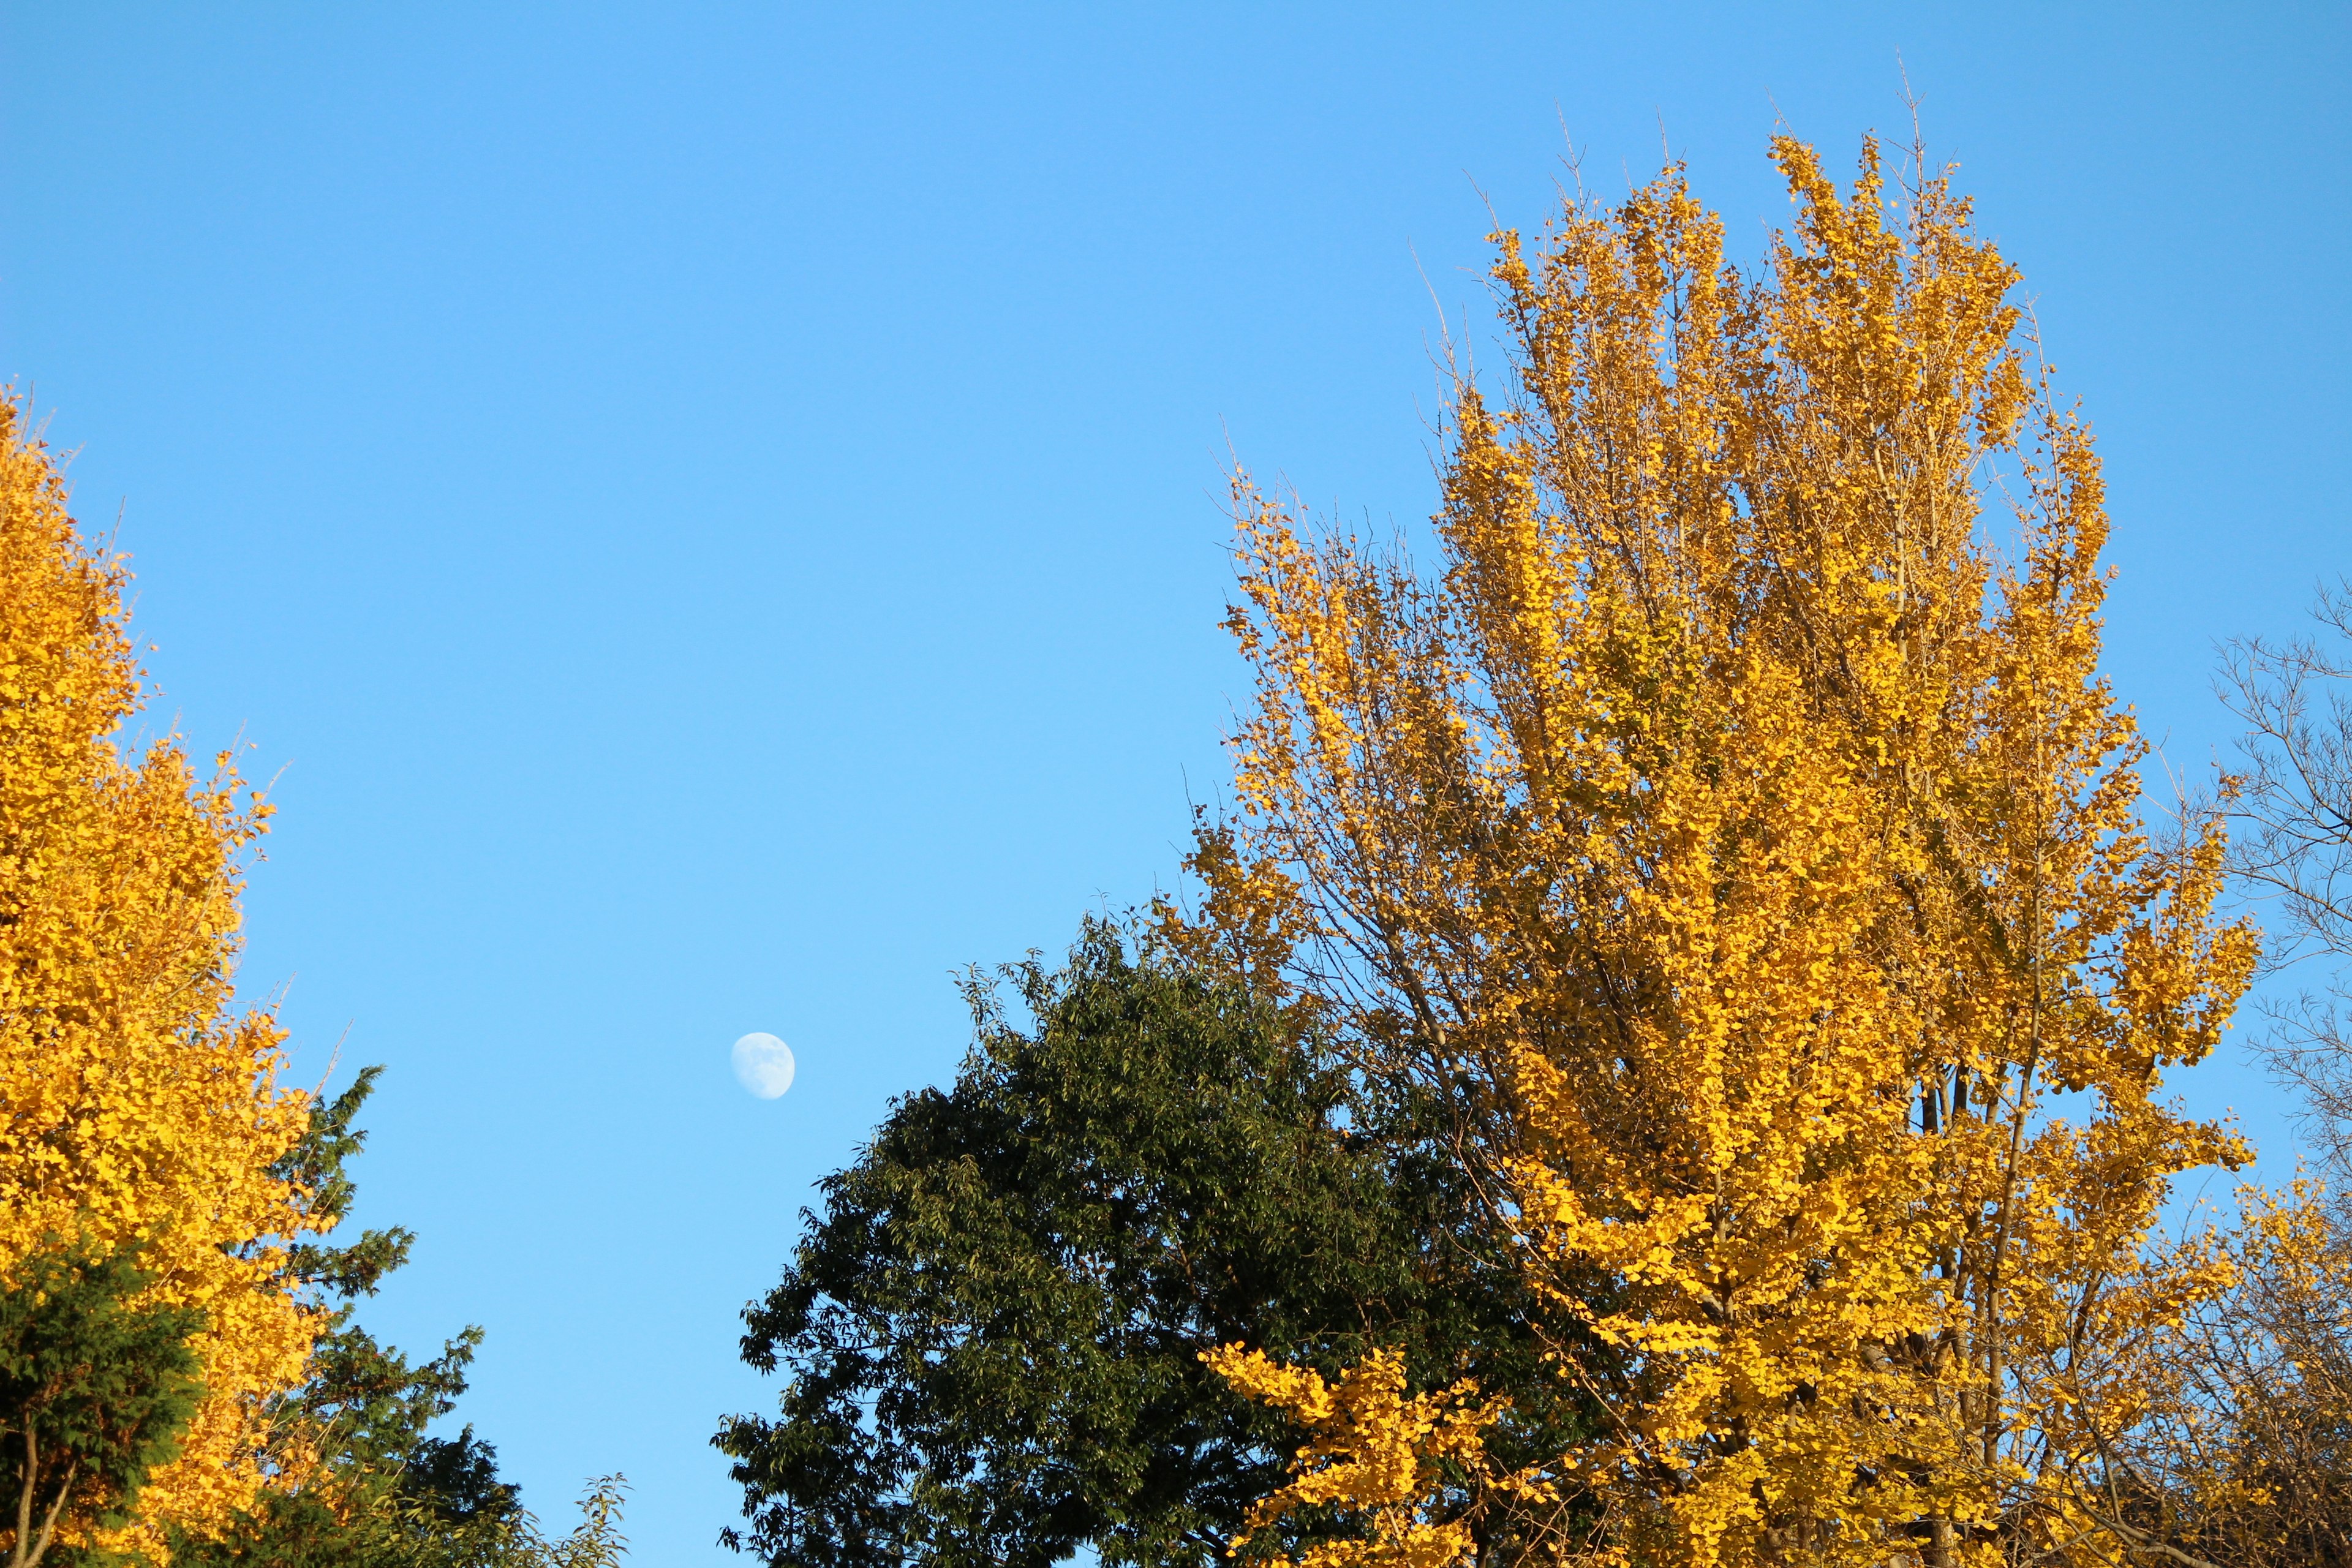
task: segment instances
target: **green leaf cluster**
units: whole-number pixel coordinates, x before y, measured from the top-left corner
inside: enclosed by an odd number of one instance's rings
[[[204,1324],[200,1310],[138,1300],[153,1279],[139,1266],[137,1247],[101,1252],[60,1245],[33,1253],[0,1293],[0,1505],[7,1508],[11,1568],[33,1568],[67,1537],[124,1523],[150,1471],[177,1455],[179,1439],[201,1396],[198,1358],[188,1341]]]
[[[785,1378],[777,1415],[730,1417],[714,1438],[744,1489],[748,1528],[722,1538],[771,1562],[816,1568],[1031,1568],[1089,1551],[1113,1568],[1198,1568],[1222,1556],[1251,1503],[1278,1486],[1297,1437],[1283,1419],[1234,1394],[1199,1362],[1202,1350],[1237,1341],[1335,1372],[1377,1346],[1402,1346],[1417,1385],[1444,1384],[1465,1374],[1523,1393],[1514,1422],[1528,1439],[1572,1416],[1527,1332],[1520,1270],[1481,1253],[1472,1194],[1429,1107],[1376,1101],[1313,1020],[1105,921],[1092,920],[1060,969],[1032,961],[968,983],[977,1039],[952,1086],[900,1099],[855,1164],[822,1183],[823,1203],[777,1288],[746,1310],[745,1360]]]
[[[384,1564],[524,1561],[481,1554],[525,1530],[518,1489],[498,1478],[495,1450],[468,1426],[451,1438],[428,1436],[429,1425],[453,1409],[483,1331],[470,1325],[421,1363],[380,1342],[353,1321],[358,1304],[406,1261],[415,1237],[403,1226],[367,1230],[340,1245],[304,1239],[289,1247],[289,1266],[324,1320],[308,1378],[277,1410],[281,1426],[304,1436],[325,1458],[325,1472],[316,1484],[266,1493],[262,1507],[218,1540],[174,1539],[174,1563],[194,1568],[376,1568]],[[365,1145],[357,1120],[383,1069],[370,1066],[339,1096],[314,1108],[306,1135],[271,1173],[307,1194],[307,1212],[325,1228],[347,1216],[357,1195],[347,1164]]]

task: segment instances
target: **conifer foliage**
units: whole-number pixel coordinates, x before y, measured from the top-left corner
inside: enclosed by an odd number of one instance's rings
[[[155,1280],[137,1267],[135,1248],[93,1256],[81,1247],[56,1247],[25,1259],[9,1289],[0,1294],[0,1502],[14,1517],[9,1568],[36,1568],[61,1540],[83,1540],[126,1523],[152,1469],[171,1458],[201,1392],[189,1338],[202,1324],[191,1309],[141,1301]]]
[[[428,1426],[453,1409],[483,1331],[469,1326],[421,1364],[381,1343],[354,1320],[358,1304],[406,1261],[415,1237],[397,1226],[334,1243],[323,1236],[289,1247],[285,1273],[298,1287],[317,1331],[306,1378],[272,1403],[271,1425],[278,1455],[299,1457],[299,1484],[269,1488],[212,1534],[178,1531],[171,1543],[179,1568],[366,1568],[394,1563],[423,1568],[500,1560],[482,1543],[520,1542],[531,1530],[515,1487],[498,1479],[495,1451],[467,1426],[451,1438],[429,1436]],[[371,1066],[332,1100],[314,1102],[305,1136],[278,1163],[277,1173],[306,1194],[311,1220],[324,1229],[341,1227],[357,1196],[348,1165],[366,1139],[355,1121],[382,1072]]]

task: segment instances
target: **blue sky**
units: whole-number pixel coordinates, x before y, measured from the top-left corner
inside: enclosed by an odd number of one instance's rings
[[[2113,672],[2178,766],[2201,768],[2228,734],[2207,684],[2216,637],[2292,626],[2315,576],[2347,568],[2347,13],[2340,5],[438,5],[0,8],[0,374],[32,390],[73,464],[79,513],[132,551],[162,705],[205,750],[243,736],[282,811],[249,899],[248,994],[282,996],[299,1077],[386,1062],[361,1176],[365,1220],[417,1228],[418,1256],[368,1321],[412,1347],[476,1321],[490,1331],[467,1414],[551,1519],[590,1473],[626,1470],[639,1562],[709,1562],[738,1499],[705,1440],[719,1415],[771,1396],[733,1362],[737,1309],[773,1279],[814,1179],[844,1162],[894,1094],[951,1073],[967,1033],[950,973],[1066,942],[1083,909],[1131,904],[1173,877],[1190,796],[1213,796],[1236,668],[1223,637],[1222,470],[1230,451],[1350,515],[1410,521],[1429,510],[1433,306],[1475,307],[1487,211],[1538,227],[1572,136],[1586,184],[1612,194],[1673,148],[1748,255],[1787,209],[1761,154],[1778,115],[1845,167],[1864,129],[1906,130],[1906,70],[1927,131],[2026,278],[2050,354],[2101,432],[2116,503]],[[800,1080],[771,1104],[732,1083],[727,1047],[752,1028],[793,1043]],[[2225,1064],[2186,1086],[2278,1142],[2259,1083]]]

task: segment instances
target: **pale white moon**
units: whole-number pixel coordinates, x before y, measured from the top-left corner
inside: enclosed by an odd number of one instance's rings
[[[743,1087],[756,1097],[770,1100],[782,1096],[792,1086],[796,1072],[793,1053],[781,1038],[768,1033],[753,1032],[740,1037],[730,1051],[734,1073]]]

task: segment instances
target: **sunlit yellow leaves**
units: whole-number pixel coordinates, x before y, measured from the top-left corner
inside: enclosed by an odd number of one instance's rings
[[[1304,1553],[1300,1568],[1444,1568],[1462,1558],[1471,1544],[1470,1531],[1459,1520],[1432,1521],[1421,1506],[1442,1466],[1484,1478],[1486,1459],[1481,1435],[1501,1411],[1502,1401],[1477,1402],[1475,1385],[1466,1381],[1441,1393],[1406,1395],[1402,1355],[1378,1352],[1330,1384],[1312,1369],[1279,1365],[1255,1351],[1231,1344],[1202,1354],[1202,1360],[1235,1388],[1288,1413],[1310,1437],[1296,1458],[1297,1479],[1254,1507],[1236,1548],[1289,1512],[1339,1505],[1369,1515],[1367,1537],[1319,1543]]]
[[[1240,482],[1241,638],[1260,697],[1239,737],[1233,865],[1278,867],[1304,901],[1296,982],[1355,1026],[1368,1070],[1412,1080],[1455,1107],[1462,1143],[1555,1320],[1562,1366],[1595,1400],[1600,1433],[1548,1471],[1583,1498],[1553,1545],[1596,1560],[1689,1564],[1992,1563],[2012,1550],[2107,1562],[2116,1542],[2081,1502],[2086,1465],[2145,1403],[2163,1325],[2227,1285],[2226,1258],[2146,1246],[2173,1173],[2243,1156],[2233,1135],[2168,1109],[2158,1071],[2210,1050],[2251,972],[2252,935],[2212,920],[2221,847],[2205,826],[2153,847],[2139,825],[2137,737],[2098,671],[2105,491],[2090,438],[2034,372],[2009,267],[1933,170],[1890,178],[1874,143],[1844,191],[1802,144],[1775,142],[1797,216],[1752,276],[1725,258],[1721,228],[1672,170],[1612,211],[1574,201],[1538,247],[1499,234],[1495,288],[1516,353],[1511,387],[1457,387],[1433,574],[1326,531]],[[1384,1490],[1403,1470],[1335,1460],[1318,1498],[1357,1504],[1378,1539],[1433,1551],[1446,1522]],[[1227,1355],[1227,1374],[1329,1431],[1312,1386]]]
[[[302,1198],[268,1173],[306,1126],[308,1097],[276,1087],[279,1033],[268,1015],[234,1012],[230,973],[238,938],[239,851],[262,831],[268,807],[242,786],[225,755],[200,778],[171,736],[136,746],[120,729],[140,714],[140,674],[124,630],[122,565],[79,539],[54,458],[25,428],[22,405],[0,400],[0,1273],[47,1241],[143,1242],[159,1296],[203,1308],[208,1326],[197,1340],[206,1393],[178,1459],[152,1480],[128,1544],[155,1551],[164,1521],[202,1529],[251,1500],[264,1476],[261,1401],[301,1378],[312,1327],[279,1280],[280,1255],[272,1243],[303,1228]]]

